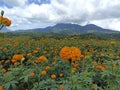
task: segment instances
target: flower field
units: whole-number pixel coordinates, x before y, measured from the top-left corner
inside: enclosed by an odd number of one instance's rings
[[[42,37],[36,40],[29,36],[22,36],[10,38],[0,38],[0,90],[120,90],[120,42],[119,40],[111,39],[104,40],[104,39],[99,40],[97,39],[82,39],[78,37],[80,36],[75,35],[77,36],[69,36],[58,38],[44,38]]]

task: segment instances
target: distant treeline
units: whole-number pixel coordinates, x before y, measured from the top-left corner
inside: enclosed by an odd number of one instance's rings
[[[58,39],[63,38],[67,36],[72,36],[70,37],[75,36],[77,36],[82,39],[116,39],[120,40],[120,33],[116,33],[106,34],[96,34],[90,33],[84,34],[80,34],[76,35],[78,34],[73,35],[65,34],[66,33],[61,34],[57,33],[45,33],[31,32],[7,32],[9,33],[5,33],[5,37],[10,37],[10,38],[14,37],[23,36],[29,36],[34,39],[38,39],[42,37],[49,38],[54,38]]]

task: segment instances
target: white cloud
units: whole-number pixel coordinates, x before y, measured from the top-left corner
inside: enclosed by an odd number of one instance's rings
[[[120,5],[120,0],[112,0],[114,1],[106,0],[51,0],[51,3],[49,4],[43,4],[41,5],[33,3],[29,4],[28,1],[30,0],[5,0],[6,3],[8,4],[8,3],[14,6],[15,7],[11,8],[1,7],[0,9],[4,9],[7,16],[11,18],[13,22],[13,26],[16,25],[22,25],[23,23],[26,24],[26,28],[27,27],[32,24],[34,19],[34,26],[38,27],[40,26],[39,23],[44,23],[43,25],[45,25],[45,23],[49,24],[57,23],[62,22],[68,22],[82,24],[87,23],[88,21],[97,25],[99,25],[105,28],[115,29],[116,30],[120,30],[120,26],[119,28],[120,22],[120,11],[119,13]],[[41,0],[37,0],[40,2],[41,2]]]

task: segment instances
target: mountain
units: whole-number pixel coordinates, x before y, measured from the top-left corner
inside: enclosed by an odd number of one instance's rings
[[[20,30],[17,32],[43,32],[47,33],[50,32],[62,34],[72,35],[75,34],[80,34],[93,33],[97,34],[102,33],[114,33],[118,32],[118,31],[107,29],[105,29],[93,24],[90,24],[83,26],[77,24],[65,23],[60,23],[53,26],[51,26],[44,28],[39,28],[27,30]]]
[[[0,32],[11,32],[11,30],[5,27],[3,29],[2,27],[2,31],[1,29]]]

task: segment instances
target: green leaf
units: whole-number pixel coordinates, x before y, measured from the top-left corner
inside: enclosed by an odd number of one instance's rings
[[[28,82],[29,76],[25,76],[24,79],[25,82]]]
[[[10,81],[11,84],[17,84],[19,82],[15,81]]]
[[[5,90],[9,90],[10,86],[10,83],[7,83],[4,85],[5,89]]]
[[[52,90],[56,90],[58,89],[54,87],[52,88],[50,89]],[[46,88],[46,90],[47,90],[47,89]]]

